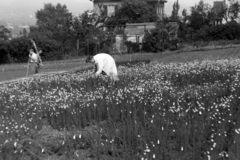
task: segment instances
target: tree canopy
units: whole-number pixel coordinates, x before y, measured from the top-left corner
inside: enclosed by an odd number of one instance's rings
[[[32,38],[39,39],[49,39],[54,40],[60,44],[62,46],[58,48],[60,48],[62,52],[65,52],[65,46],[67,42],[70,37],[69,30],[70,32],[72,17],[72,13],[69,12],[66,5],[62,5],[58,3],[57,5],[53,5],[52,3],[46,3],[48,4],[44,4],[44,7],[36,12],[36,17],[37,21],[36,22],[36,26],[31,27],[29,36]]]
[[[10,31],[2,25],[0,27],[0,40],[7,40],[8,38],[9,33],[10,35]]]
[[[210,21],[209,18],[210,13],[211,9],[211,7],[208,3],[204,3],[204,1],[202,0],[200,0],[198,4],[192,7],[191,8],[190,22],[191,22],[190,26],[194,29],[197,30],[204,26],[204,25],[208,25]]]
[[[240,7],[240,3],[238,0],[237,2],[231,3],[230,6],[225,8],[223,12],[224,18],[227,22],[229,21],[233,22],[239,20]]]
[[[178,13],[180,8],[179,1],[177,0],[178,1],[174,2],[172,12],[170,19],[173,21],[179,21],[179,17]]]
[[[122,3],[122,4],[121,8],[116,11],[115,15],[110,18],[109,19],[107,22],[108,25],[124,25],[127,23],[135,23],[152,22],[156,22],[158,19],[158,17],[154,8],[145,1],[143,0],[124,0]]]

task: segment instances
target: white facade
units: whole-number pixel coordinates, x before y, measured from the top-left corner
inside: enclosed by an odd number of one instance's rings
[[[94,0],[93,2],[94,8],[94,12],[99,16],[103,14],[110,17],[111,16],[115,13],[117,9],[121,7],[122,1],[120,0]],[[151,4],[155,9],[158,16],[162,19],[164,17],[165,11],[164,11],[166,0],[147,0],[147,3]]]
[[[94,11],[97,15],[101,15],[101,13],[106,12],[106,15],[110,17],[111,16],[115,13],[116,9],[121,6],[121,2],[94,2]]]

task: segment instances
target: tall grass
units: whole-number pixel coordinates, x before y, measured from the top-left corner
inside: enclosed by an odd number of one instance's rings
[[[132,65],[119,65],[120,82],[110,85],[108,77],[88,77],[89,70],[80,71],[73,74],[53,75],[27,82],[1,87],[0,114],[0,151],[0,155],[3,159],[12,158],[22,155],[40,159],[55,155],[65,156],[69,159],[74,159],[76,151],[89,149],[92,157],[103,159],[109,156],[113,159],[239,159],[240,156],[238,152],[240,142],[239,103],[240,87],[236,69],[239,64],[240,60],[224,60],[220,61],[206,61],[200,62],[163,64],[157,63],[139,63]],[[47,139],[50,143],[43,139],[43,132],[48,135]],[[9,150],[16,154],[10,154]]]

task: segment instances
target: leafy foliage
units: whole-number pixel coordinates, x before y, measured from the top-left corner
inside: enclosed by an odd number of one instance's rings
[[[123,34],[124,32],[123,27],[128,23],[155,22],[159,20],[154,7],[149,4],[146,0],[123,0],[121,6],[116,7],[115,15],[106,18],[106,13],[102,11],[101,16],[86,11],[82,14],[78,16],[74,16],[70,13],[65,5],[58,4],[54,5],[50,3],[44,4],[43,9],[37,10],[36,15],[37,21],[35,26],[31,26],[28,34],[26,30],[21,31],[21,36],[25,37],[24,42],[19,42],[22,38],[18,38],[15,40],[9,41],[9,48],[7,43],[1,42],[2,49],[0,51],[1,55],[1,63],[10,62],[10,61],[17,62],[26,61],[26,54],[31,46],[28,42],[27,38],[34,39],[39,47],[44,50],[43,59],[46,60],[62,59],[64,56],[68,57],[72,55],[72,53],[78,55],[90,54],[92,55],[98,52],[104,52],[111,53],[116,34]],[[178,0],[173,4],[172,15],[169,17],[164,17],[169,21],[176,21],[180,24],[179,37],[184,40],[196,41],[201,40],[217,40],[224,39],[228,40],[239,39],[238,29],[238,25],[233,23],[220,26],[213,26],[213,20],[217,17],[223,18],[228,22],[235,22],[239,20],[240,4],[239,2],[230,3],[230,6],[224,5],[222,11],[216,14],[210,5],[201,0],[196,5],[191,7],[191,12],[189,15],[186,9],[183,9],[182,16],[179,16],[180,4]],[[163,27],[162,29],[156,29],[152,32],[147,34],[145,38],[145,42],[142,49],[146,51],[156,52],[164,50],[169,47],[172,48],[173,44],[178,42],[170,42],[167,33],[169,30]],[[12,35],[4,26],[0,26],[0,41],[6,41]],[[139,46],[135,43],[128,43],[135,51],[139,51]]]
[[[239,19],[240,6],[239,2],[235,2],[230,4],[230,6],[228,6],[224,4],[222,4],[221,8],[222,9],[217,12],[208,3],[204,3],[204,1],[200,0],[199,3],[192,7],[191,8],[191,13],[189,16],[186,11],[187,10],[183,10],[182,16],[183,16],[182,22],[180,24],[180,31],[179,35],[181,39],[188,40],[190,39],[195,41],[202,40],[228,40],[239,39],[240,37],[238,33],[239,32],[238,25],[237,23],[227,23],[223,25],[218,26],[214,26],[213,23],[216,18],[220,19],[224,18],[226,22],[235,22]]]
[[[178,1],[174,2],[172,12],[170,19],[173,21],[179,21],[179,17],[178,13],[180,8],[179,1],[177,0]]]
[[[58,3],[56,6],[55,6],[50,3],[44,5],[44,8],[36,12],[36,18],[37,20],[36,25],[40,28],[49,31],[53,37],[56,36],[57,36],[63,34],[64,29],[68,28],[69,26],[69,21],[71,20],[72,16],[72,15],[68,10],[66,6],[67,5],[62,5]]]
[[[194,39],[199,40],[209,40],[207,41],[216,40],[230,40],[239,39],[240,37],[240,24],[234,22],[230,22],[228,23],[223,25],[213,26],[207,26],[202,28],[198,31],[196,33]]]
[[[127,23],[137,23],[150,22],[154,22],[158,20],[158,17],[154,8],[147,3],[146,1],[142,0],[124,0],[120,9],[117,10],[114,16],[110,17],[106,23],[108,25],[124,25]]]
[[[11,62],[11,58],[8,51],[9,42],[5,41],[1,41],[3,42],[0,42],[0,64],[3,63]]]
[[[165,25],[167,24],[162,23],[158,23],[156,28],[150,31],[151,32],[146,32],[146,34],[143,41],[143,49],[144,51],[153,52],[160,52],[170,48],[169,39],[170,35],[169,34],[169,30],[170,28]]]
[[[237,22],[235,21],[239,20],[240,4],[240,2],[238,1],[235,2],[230,4],[230,6],[225,8],[223,11],[223,13],[222,13],[225,20],[228,22],[230,21],[231,22]]]
[[[54,40],[60,45],[59,48],[59,53],[63,53],[62,54],[66,52],[66,45],[71,37],[69,33],[71,26],[72,15],[68,10],[66,6],[67,5],[62,5],[58,3],[56,6],[55,6],[50,3],[44,5],[44,8],[36,12],[36,19],[37,17],[36,27],[31,28],[29,37],[30,37],[37,40],[49,39]]]
[[[0,28],[0,41],[5,40],[7,40],[9,37],[10,31],[8,29],[1,25]]]
[[[107,36],[106,32],[102,30],[103,26],[103,25],[100,24],[106,19],[103,17],[99,17],[95,14],[91,15],[93,16],[88,16],[88,12],[90,11],[87,11],[77,17],[74,17],[72,26],[71,30],[71,34],[73,35],[75,40],[80,42],[79,45],[80,48],[84,48],[83,49],[84,54],[95,54],[96,52],[97,46],[98,48],[100,44],[98,43],[104,43],[104,40],[105,42]]]
[[[28,38],[24,37],[22,37],[13,39],[9,42],[9,46],[8,51],[10,53],[12,60],[12,62],[27,62],[28,60],[29,50],[31,47],[31,43]]]
[[[18,37],[20,38],[15,38],[9,41],[5,42],[1,42],[0,45],[1,63],[14,62],[26,62],[28,61],[29,49],[33,48],[32,43],[31,43],[29,38],[25,37]],[[38,49],[42,49],[43,52],[41,56],[43,60],[47,60],[62,59],[62,54],[57,52],[59,47],[59,45],[56,41],[48,39],[38,39],[36,42]]]
[[[205,4],[203,0],[199,0],[201,1],[196,5],[192,7],[191,8],[190,24],[190,28],[191,27],[195,30],[197,30],[201,28],[205,25],[208,25],[210,21],[209,18],[210,13],[211,9],[210,5],[206,3]]]

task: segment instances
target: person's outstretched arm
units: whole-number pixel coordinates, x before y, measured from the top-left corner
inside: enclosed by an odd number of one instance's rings
[[[40,55],[38,55],[39,61],[39,63],[42,67],[43,65],[42,60]]]
[[[95,64],[99,66],[97,67],[98,69],[96,73],[94,74],[97,76],[101,74],[103,69],[103,64],[101,63],[97,63],[99,64]]]
[[[32,57],[32,53],[30,51],[29,56],[29,61],[33,60]]]

